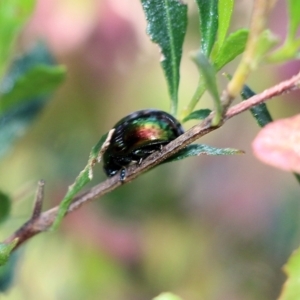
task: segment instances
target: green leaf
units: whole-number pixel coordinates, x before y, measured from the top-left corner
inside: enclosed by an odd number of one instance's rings
[[[152,299],[155,300],[181,300],[183,299],[178,296],[168,292],[164,293],[163,293],[158,296]]]
[[[297,32],[300,24],[300,5],[298,0],[288,0],[287,2],[289,19],[288,17],[288,30],[286,38],[284,44],[279,48],[268,56],[267,58],[269,62],[276,62],[274,63],[284,62],[288,60],[297,59],[300,57],[299,50],[300,44],[300,40],[297,36]]]
[[[18,241],[17,237],[15,240],[14,240],[10,243],[0,243],[0,267],[6,264],[6,263],[9,259],[10,255],[11,252],[16,245]]]
[[[0,156],[5,154],[8,151],[15,139],[23,135],[28,127],[35,119],[50,98],[49,92],[56,87],[62,79],[63,75],[63,71],[61,67],[56,67],[55,62],[45,45],[39,43],[29,51],[18,57],[14,60],[4,78],[0,83],[0,95],[3,95],[0,99],[0,107],[2,108],[0,116]],[[33,85],[31,79],[35,81]]]
[[[4,292],[8,290],[12,284],[16,273],[17,264],[19,259],[20,255],[19,251],[14,251],[9,257],[8,261],[2,266],[0,266],[0,292]]]
[[[197,5],[199,10],[200,22],[201,45],[201,50],[203,54],[208,58],[210,54],[216,39],[217,32],[218,28],[218,0],[196,0]]]
[[[212,125],[218,125],[221,119],[222,115],[222,107],[221,102],[219,96],[216,79],[216,73],[215,69],[210,63],[204,54],[200,51],[199,51],[192,57],[195,62],[197,65],[202,75],[206,85],[207,90],[209,91],[213,98],[216,112],[214,118],[212,122]]]
[[[300,292],[300,283],[299,285],[300,279],[300,248],[298,248],[291,256],[288,261],[286,265],[284,266],[284,270],[288,277],[288,278],[283,287],[279,300],[294,300],[299,298]]]
[[[0,223],[6,220],[10,213],[11,207],[11,200],[9,196],[1,191],[0,192]]]
[[[183,122],[186,122],[190,120],[202,120],[206,118],[211,112],[211,110],[209,109],[199,109],[201,110],[197,110],[193,112],[183,119]]]
[[[260,127],[263,127],[269,123],[273,121],[273,120],[269,112],[266,104],[264,103],[262,103],[250,109],[252,115],[256,120]],[[250,89],[247,85],[244,85],[242,91],[241,90],[241,95],[244,100],[246,100],[250,98],[255,95],[255,92]]]
[[[218,148],[203,144],[191,144],[186,147],[167,159],[162,163],[181,160],[192,156],[207,155],[229,155],[241,154],[245,153],[241,150],[230,148]]]
[[[49,66],[40,64],[33,67],[29,70],[22,76],[17,79],[12,89],[8,92],[1,95],[1,90],[0,93],[0,114],[2,114],[14,106],[22,104],[28,102],[32,101],[32,98],[37,97],[45,96],[57,88],[63,81],[65,77],[66,71],[65,67],[61,66]]]
[[[218,3],[218,13],[219,17],[218,34],[218,46],[222,48],[223,43],[225,40],[230,23],[233,10],[234,2],[234,0],[219,0]]]
[[[178,96],[178,91],[180,76],[179,70],[182,52],[182,46],[186,32],[187,22],[187,5],[182,3],[180,0],[141,0],[144,11],[148,22],[147,31],[152,41],[158,44],[161,50],[162,56],[161,62],[167,81],[169,89],[169,93],[171,98],[171,113],[175,116],[177,112]]]
[[[35,3],[35,0],[2,0],[0,4],[0,77],[1,79],[5,71],[7,65],[13,52],[13,46],[19,32],[26,21],[33,11]]]
[[[300,24],[300,7],[299,0],[288,0],[288,6],[289,20],[289,24],[288,35],[289,39],[293,39],[296,35],[297,34],[297,30]]]
[[[224,66],[244,51],[247,41],[249,31],[246,29],[240,29],[233,33],[228,36],[228,37],[220,48],[215,58],[213,63],[216,70],[220,70]]]
[[[259,37],[258,43],[255,55],[253,58],[252,66],[254,69],[266,55],[278,42],[278,38],[269,30],[264,30]]]
[[[75,181],[69,188],[68,191],[60,203],[57,215],[51,228],[51,230],[57,229],[67,212],[74,197],[87,183],[91,181],[93,177],[92,170],[93,166],[100,161],[103,153],[105,149],[103,148],[105,143],[109,143],[109,139],[107,142],[110,132],[101,137],[98,143],[91,150],[88,162],[84,169],[80,172]]]

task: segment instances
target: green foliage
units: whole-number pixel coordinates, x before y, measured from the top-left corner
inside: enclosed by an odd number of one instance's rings
[[[264,30],[261,34],[258,39],[258,43],[257,48],[255,52],[255,54],[252,59],[251,66],[252,64],[253,69],[257,67],[261,61],[265,60],[265,59],[270,51],[278,42],[278,40],[273,33],[269,30]]]
[[[201,109],[199,110],[193,111],[192,113],[185,118],[184,117],[183,122],[186,122],[190,120],[202,120],[206,118],[211,112],[211,110],[209,109]]]
[[[219,22],[222,26],[219,26],[217,43],[220,48],[225,40],[230,23],[233,10],[234,2],[234,0],[222,0],[218,1],[218,10]]]
[[[295,0],[287,0],[289,17],[288,37],[290,39],[292,39],[296,37],[297,31],[300,24],[300,8],[299,1]]]
[[[269,112],[266,104],[264,103],[262,103],[250,109],[251,113],[256,120],[259,126],[262,127],[273,121],[273,120]],[[255,95],[255,94],[248,86],[244,85],[241,95],[244,100],[246,100]]]
[[[17,243],[19,241],[16,239],[10,243],[0,243],[0,267],[6,264],[9,259],[10,255],[11,252]]]
[[[58,213],[54,222],[51,229],[55,230],[60,224],[68,210],[72,201],[74,197],[87,183],[91,181],[93,177],[93,173],[92,169],[95,164],[101,161],[102,154],[105,149],[103,147],[108,137],[108,134],[106,134],[101,137],[99,141],[91,150],[88,162],[84,169],[80,172],[75,181],[69,188],[68,191],[60,203]]]
[[[19,258],[19,253],[18,251],[14,251],[9,257],[8,261],[4,264],[5,265],[0,266],[0,292],[4,292],[10,287],[13,282],[14,277],[18,260]]]
[[[213,60],[213,64],[216,70],[218,71],[223,68],[223,67],[234,59],[240,54],[244,51],[245,47],[248,37],[248,33],[249,33],[247,29],[240,29],[233,33],[228,36],[224,43],[223,42]]]
[[[205,57],[206,56],[209,61],[204,64],[211,65],[218,71],[244,51],[248,36],[248,30],[244,29],[240,29],[226,37],[232,14],[234,1],[230,0],[210,1],[203,1],[199,0],[197,3],[199,8],[200,18],[201,48],[197,52],[198,59],[194,60],[199,68],[201,61],[205,60],[200,56],[201,51]],[[187,118],[192,113],[207,88],[211,92],[212,90],[206,86],[207,82],[207,77],[203,76],[205,71],[200,66],[199,70],[201,71],[197,88],[188,106],[182,113],[182,119]],[[216,93],[213,91],[213,98],[217,112],[214,122],[217,124],[219,121],[221,113],[221,106],[218,100],[217,102]],[[216,72],[213,74],[210,66],[210,78],[215,77],[214,81],[216,82]],[[217,32],[218,34],[218,39],[216,40]]]
[[[215,109],[216,110],[215,115],[213,121],[213,125],[218,125],[221,119],[222,115],[222,107],[221,103],[217,86],[215,69],[210,63],[206,57],[202,52],[198,51],[193,58],[199,68],[200,71],[203,77],[206,87],[210,93],[214,101]]]
[[[46,47],[41,44],[37,44],[34,48],[15,59],[12,63],[7,73],[0,84],[0,125],[1,129],[0,134],[0,156],[4,154],[8,150],[15,139],[23,135],[26,131],[29,125],[34,121],[49,99],[50,94],[61,84],[65,76],[65,71],[64,67],[56,66],[53,58]]]
[[[271,62],[281,62],[285,61],[289,59],[298,59],[299,57],[300,38],[297,35],[297,31],[299,27],[300,23],[300,5],[299,1],[295,0],[287,0],[288,10],[288,17],[289,15],[288,22],[289,22],[288,26],[288,30],[286,35],[286,39],[283,45],[273,53],[269,55],[268,60]]]
[[[300,248],[298,248],[291,256],[288,261],[284,268],[285,273],[289,276],[284,286],[281,294],[279,298],[279,300],[294,300],[299,298],[300,292],[300,283],[299,285],[300,277]]]
[[[244,152],[240,150],[231,148],[216,148],[208,145],[202,144],[193,144],[189,145],[172,156],[165,161],[163,162],[169,162],[181,160],[189,157],[203,155],[214,155],[212,156],[221,155],[228,155],[243,154]]]
[[[0,114],[6,113],[7,111],[15,106],[24,104],[32,101],[33,98],[38,97],[42,97],[46,96],[60,85],[64,79],[66,71],[64,66],[48,66],[44,64],[36,64],[23,75],[20,74],[20,77],[16,79],[12,88],[7,92],[0,95],[1,99]]]
[[[163,293],[153,299],[154,300],[181,300],[183,299],[178,296],[168,292],[169,293]]]
[[[16,38],[22,27],[32,12],[35,4],[35,0],[3,0],[0,4],[0,28],[1,32],[0,37],[0,78],[2,78],[8,63],[12,55]]]
[[[202,1],[204,0],[196,0],[197,5],[199,10],[200,25],[201,43],[200,48],[201,46],[201,52],[207,57],[209,57],[214,44],[216,39],[218,27],[218,0]]]
[[[187,5],[177,0],[141,0],[144,11],[148,22],[147,31],[152,41],[159,45],[162,55],[161,64],[165,74],[167,81],[172,104],[171,107],[171,114],[176,115],[177,111],[179,79],[180,80],[179,70],[182,52],[182,47],[186,31],[187,23]]]
[[[6,220],[10,213],[11,207],[11,200],[9,196],[1,191],[0,192],[0,223],[1,223]]]

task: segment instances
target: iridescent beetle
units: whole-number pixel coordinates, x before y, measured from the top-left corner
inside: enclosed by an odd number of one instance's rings
[[[125,177],[125,167],[134,162],[139,163],[152,153],[161,149],[161,147],[180,136],[184,131],[180,123],[171,115],[163,111],[150,109],[135,112],[121,119],[114,127],[115,130],[112,136],[108,147],[103,156],[103,167],[106,174],[110,177],[114,175],[121,170],[120,177],[123,181]]]

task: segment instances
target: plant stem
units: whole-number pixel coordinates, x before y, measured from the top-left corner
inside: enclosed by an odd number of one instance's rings
[[[212,113],[201,123],[193,127],[173,141],[168,144],[160,151],[154,153],[145,159],[141,165],[131,165],[127,170],[126,177],[122,183],[118,174],[95,186],[79,196],[74,197],[72,202],[67,212],[70,213],[76,210],[82,206],[108,193],[121,185],[131,181],[143,173],[159,164],[166,159],[201,137],[220,127],[229,119],[255,106],[272,98],[295,90],[300,88],[300,71],[297,75],[268,89],[263,92],[252,97],[245,101],[239,103],[233,107],[229,108],[222,120],[218,126],[212,126],[211,123],[215,114]],[[14,233],[3,242],[8,243],[18,238],[15,249],[35,235],[49,229],[55,220],[58,210],[58,206],[41,213],[38,218],[32,218],[23,225]],[[39,195],[43,195],[40,189]]]

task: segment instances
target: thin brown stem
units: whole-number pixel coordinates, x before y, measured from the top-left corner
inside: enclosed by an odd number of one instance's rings
[[[274,86],[234,106],[229,109],[221,122],[218,126],[212,126],[211,123],[214,113],[209,116],[201,123],[193,127],[180,136],[175,140],[171,142],[160,151],[154,153],[144,160],[141,165],[131,165],[126,171],[126,177],[122,183],[118,174],[95,186],[84,193],[74,198],[67,213],[71,213],[86,204],[108,193],[121,185],[131,181],[148,170],[159,164],[164,160],[177,152],[201,137],[220,127],[229,119],[255,106],[272,98],[292,91],[300,88],[300,72],[298,74],[289,79]],[[41,232],[46,231],[50,228],[55,219],[58,210],[58,206],[51,209],[40,214],[43,196],[43,184],[40,182],[33,214],[31,219],[22,226],[14,233],[3,242],[10,242],[18,237],[18,242],[16,248],[35,235]]]
[[[32,220],[36,220],[41,214],[42,212],[42,207],[44,196],[44,190],[45,182],[42,180],[41,179],[38,183],[38,186],[35,199],[33,211],[31,218]]]

